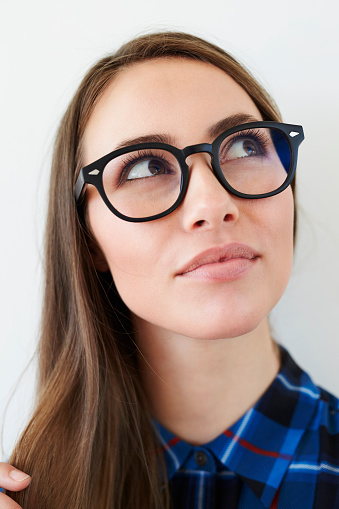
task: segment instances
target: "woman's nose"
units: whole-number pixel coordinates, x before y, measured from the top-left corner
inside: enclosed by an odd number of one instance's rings
[[[190,167],[190,177],[187,191],[182,205],[183,215],[183,226],[188,231],[201,230],[208,230],[218,228],[225,223],[233,224],[239,218],[239,212],[235,197],[222,187],[214,174],[211,166],[210,155],[201,153],[187,157],[187,163]]]

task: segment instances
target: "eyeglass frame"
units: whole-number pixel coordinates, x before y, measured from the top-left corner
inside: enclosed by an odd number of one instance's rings
[[[151,142],[131,145],[115,150],[82,168],[77,178],[74,189],[75,201],[79,207],[86,190],[85,184],[94,185],[106,205],[112,213],[121,219],[130,222],[145,222],[155,220],[166,216],[178,208],[185,196],[188,188],[190,171],[185,159],[189,156],[198,153],[207,153],[211,155],[211,166],[215,176],[224,189],[233,195],[246,199],[261,199],[277,195],[286,189],[292,182],[296,171],[298,151],[299,146],[304,139],[303,126],[272,121],[259,121],[237,125],[221,133],[211,144],[205,143],[190,145],[182,149],[165,143]],[[103,172],[109,161],[126,153],[134,151],[153,149],[169,151],[178,161],[181,171],[181,183],[178,198],[172,206],[163,212],[151,216],[140,218],[132,218],[121,213],[113,206],[107,197],[103,184]],[[273,128],[283,132],[289,145],[291,157],[290,167],[285,180],[276,190],[256,195],[245,194],[233,188],[227,181],[220,167],[219,158],[219,148],[224,139],[240,131],[255,128]]]

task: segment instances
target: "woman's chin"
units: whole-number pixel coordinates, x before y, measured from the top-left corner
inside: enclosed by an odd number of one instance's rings
[[[232,320],[225,319],[221,321],[215,321],[211,320],[207,324],[205,320],[203,323],[196,322],[193,326],[192,324],[187,324],[187,327],[181,326],[172,332],[195,339],[206,340],[216,340],[237,338],[261,330],[261,326],[265,320],[266,316],[260,318],[247,316],[236,322]]]

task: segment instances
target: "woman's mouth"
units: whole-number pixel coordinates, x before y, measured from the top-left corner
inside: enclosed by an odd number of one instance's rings
[[[199,279],[204,279],[218,281],[231,281],[239,278],[247,273],[254,265],[260,257],[258,252],[246,244],[232,243],[222,246],[218,246],[204,251],[195,256],[178,271],[177,276]]]

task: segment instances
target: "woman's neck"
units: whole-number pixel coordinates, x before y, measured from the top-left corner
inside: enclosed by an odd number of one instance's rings
[[[257,401],[274,379],[279,369],[280,364],[278,346],[271,340],[267,318],[254,331],[238,338],[214,340],[205,340],[188,338],[157,328],[137,318],[136,323],[138,329],[137,340],[140,351],[139,358],[140,375],[152,414],[162,425],[184,440],[197,445],[205,443],[213,439],[235,422]]]

